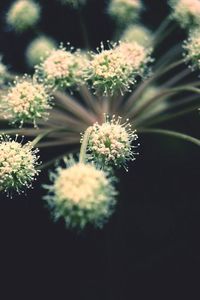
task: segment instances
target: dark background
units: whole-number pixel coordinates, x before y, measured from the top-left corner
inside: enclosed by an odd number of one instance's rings
[[[53,223],[42,200],[43,191],[40,183],[48,182],[47,173],[42,173],[33,191],[28,191],[27,195],[10,199],[1,195],[0,204],[0,272],[2,276],[0,293],[4,293],[0,299],[56,299],[119,300],[156,298],[161,299],[180,299],[184,296],[188,299],[199,299],[200,255],[199,151],[198,147],[172,138],[146,135],[140,137],[140,155],[135,163],[130,164],[128,173],[122,170],[118,173],[120,180],[118,187],[120,193],[118,205],[115,213],[103,230],[89,229],[85,232],[78,234],[65,229],[63,222]],[[40,25],[42,31],[64,42],[70,41],[72,45],[79,47],[83,46],[76,12],[62,7],[55,0],[40,1],[43,5],[43,19]],[[24,62],[23,54],[26,44],[36,35],[31,31],[22,35],[16,35],[5,26],[4,17],[10,1],[0,1],[1,19],[0,51],[3,55],[3,60],[10,65],[11,70],[23,72],[29,71]],[[94,0],[90,2],[84,11],[92,47],[98,46],[101,40],[111,39],[114,23],[104,14],[106,1]],[[143,14],[143,22],[154,30],[168,12],[166,1],[145,0],[147,10]],[[199,137],[199,116],[197,112],[179,120],[162,125],[166,128],[173,128]],[[176,40],[185,38],[185,32],[176,29],[175,35],[170,37],[159,50],[157,55],[171,46]],[[50,150],[41,153],[41,157],[62,153],[64,148]]]

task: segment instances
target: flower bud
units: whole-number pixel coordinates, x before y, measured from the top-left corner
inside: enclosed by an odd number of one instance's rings
[[[27,62],[30,67],[33,67],[41,62],[42,59],[43,61],[56,46],[56,42],[52,39],[44,36],[40,36],[36,38],[28,45],[26,52],[26,58]]]
[[[145,27],[141,25],[130,25],[124,32],[122,36],[121,37],[121,41],[126,42],[133,43],[131,42],[136,42],[140,45],[145,47],[149,47],[152,46],[153,42],[153,37],[151,32]]]
[[[140,0],[111,0],[110,4],[108,8],[108,12],[119,24],[123,25],[127,25],[127,23],[129,23],[137,21],[139,17],[139,13],[142,7]]]

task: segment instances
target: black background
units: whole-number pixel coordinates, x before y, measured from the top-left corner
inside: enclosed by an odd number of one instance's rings
[[[120,179],[118,186],[120,194],[116,212],[102,231],[90,229],[80,234],[65,229],[63,222],[53,223],[42,200],[43,191],[40,184],[48,181],[47,174],[43,173],[32,191],[28,191],[28,195],[10,199],[0,195],[0,271],[2,275],[0,293],[4,293],[0,299],[56,299],[119,300],[157,298],[162,299],[180,299],[184,296],[188,299],[199,299],[200,257],[199,151],[198,147],[172,138],[145,135],[140,137],[140,155],[135,163],[130,164],[128,174],[123,170],[117,173]],[[70,41],[74,46],[83,47],[83,42],[80,33],[77,15],[71,10],[61,7],[57,1],[43,0],[43,18],[40,27],[45,33],[54,36],[58,42]],[[1,24],[0,51],[4,56],[4,62],[9,63],[10,69],[24,72],[28,71],[23,58],[25,46],[36,34],[31,31],[23,35],[16,35],[5,26],[4,17],[10,1],[1,1]],[[92,47],[98,46],[100,41],[110,39],[113,31],[113,24],[109,17],[104,15],[106,1],[92,0],[84,11]],[[147,8],[143,15],[143,21],[154,30],[168,12],[167,1],[145,0]],[[177,121],[162,125],[168,128],[173,128],[199,136],[199,113],[194,113]],[[185,33],[177,28],[174,37],[170,37],[159,51],[163,51],[177,40],[185,38]],[[62,153],[64,149],[48,149],[48,153],[42,150],[41,157]]]

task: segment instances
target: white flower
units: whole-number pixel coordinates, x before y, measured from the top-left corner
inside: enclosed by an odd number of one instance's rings
[[[45,187],[49,190],[49,194],[45,198],[48,202],[50,208],[55,219],[63,218],[67,226],[72,228],[83,229],[88,225],[93,225],[96,227],[102,227],[112,213],[115,203],[115,197],[117,193],[113,185],[111,180],[106,173],[100,170],[96,169],[94,165],[88,164],[77,163],[71,158],[66,161],[68,168],[58,168],[57,173],[50,176],[53,178],[53,185]]]
[[[7,14],[7,22],[14,30],[18,32],[22,32],[34,26],[38,21],[40,17],[40,13],[41,9],[38,3],[33,2],[35,1],[29,0],[16,0],[11,6]]]
[[[40,63],[42,59],[45,59],[49,54],[56,46],[56,42],[52,39],[45,36],[39,36],[32,41],[27,48],[26,53],[26,58],[29,66],[33,67],[34,66]]]
[[[138,25],[131,25],[126,29],[121,37],[121,40],[125,42],[130,42],[128,43],[136,42],[141,45],[145,47],[147,47],[152,46],[153,42],[153,37],[151,32],[146,27],[136,24]]]
[[[76,51],[75,53],[71,53],[71,52],[66,50],[66,49],[62,47],[57,50],[53,50],[50,54],[40,65],[36,67],[36,76],[41,79],[47,84],[57,87],[66,88],[70,88],[82,83],[83,79],[84,70],[87,66],[87,62],[86,55],[82,55],[80,51]]]
[[[200,1],[198,0],[178,0],[180,1],[175,0],[171,0],[170,2],[172,9],[173,7],[172,18],[173,18],[179,23],[181,27],[186,28],[196,25],[200,25]]]
[[[14,86],[11,87],[8,92],[1,100],[1,109],[4,114],[5,118],[10,120],[13,123],[18,123],[22,126],[24,122],[29,121],[33,122],[36,127],[37,119],[46,119],[48,115],[48,111],[51,107],[50,102],[51,104],[51,98],[43,84],[38,83],[32,80],[28,77],[24,77],[22,80],[18,80],[14,82]]]
[[[89,158],[102,168],[106,166],[110,166],[114,165],[118,167],[123,166],[126,168],[126,162],[130,160],[135,160],[133,148],[136,148],[132,144],[132,142],[137,140],[138,137],[135,130],[133,131],[127,119],[126,122],[122,123],[122,118],[120,117],[116,118],[114,115],[110,120],[107,115],[105,123],[101,125],[95,123],[92,127],[88,143],[88,152],[92,158]]]
[[[192,67],[200,69],[200,32],[198,28],[197,30],[191,31],[191,32],[188,39],[184,44],[184,49],[186,50],[185,54],[185,58],[188,63],[189,60],[192,64]]]
[[[0,159],[0,189],[6,192],[13,191],[17,191],[18,193],[26,187],[30,187],[33,181],[39,173],[39,172],[36,168],[38,164],[39,157],[37,155],[38,149],[33,150],[31,142],[29,142],[24,145],[17,141],[17,135],[14,141],[9,136],[0,136],[0,154],[1,152]]]
[[[103,44],[101,47],[102,51],[98,54],[94,54],[90,64],[90,68],[88,68],[88,72],[87,77],[89,84],[91,84],[96,93],[103,94],[107,96],[111,96],[118,93],[122,94],[127,91],[130,91],[132,86],[136,83],[136,76],[143,76],[146,69],[147,63],[151,60],[149,56],[149,51],[142,46],[135,42],[133,43],[121,43],[108,50],[104,50]]]
[[[137,21],[138,17],[139,17],[139,13],[142,7],[140,0],[111,0],[110,4],[108,8],[108,12],[112,17],[116,19],[117,22],[123,25],[125,25],[132,22]]]

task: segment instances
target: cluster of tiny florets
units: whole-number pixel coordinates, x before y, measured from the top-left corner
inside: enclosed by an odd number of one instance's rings
[[[95,123],[92,127],[88,143],[88,151],[92,159],[95,163],[101,167],[113,165],[119,167],[124,166],[126,169],[126,162],[130,160],[135,160],[133,148],[137,146],[132,145],[133,141],[136,141],[138,137],[135,130],[132,130],[131,125],[127,119],[123,124],[121,117],[116,118],[114,115],[110,120],[107,115],[105,123],[101,124]]]
[[[28,45],[26,52],[26,58],[27,62],[30,67],[33,67],[38,64],[47,57],[54,48],[56,48],[56,42],[52,39],[45,36],[40,36],[36,38]]]
[[[90,67],[88,70],[87,78],[89,83],[96,92],[98,94],[102,94],[107,96],[111,96],[118,93],[122,94],[127,91],[130,91],[132,86],[136,83],[137,76],[142,76],[146,68],[147,64],[150,60],[149,53],[144,47],[135,42],[133,43],[121,43],[108,50],[104,50],[103,44],[101,47],[101,52],[93,55],[93,59],[91,60]]]
[[[39,173],[39,172],[36,168],[38,164],[39,157],[37,155],[38,149],[33,149],[31,142],[25,143],[27,144],[22,145],[22,143],[17,141],[17,136],[14,141],[8,136],[0,136],[0,187],[1,190],[7,192],[17,191],[18,193],[25,188],[30,187],[32,183],[35,179]]]
[[[145,27],[141,25],[137,24],[138,25],[131,25],[126,29],[121,37],[121,39],[122,41],[131,43],[132,42],[136,42],[141,45],[145,47],[149,47],[152,46],[153,42],[153,37],[151,32]]]
[[[75,163],[72,158],[67,163],[67,168],[59,168],[56,174],[51,174],[51,178],[53,178],[53,185],[45,187],[49,190],[49,194],[45,198],[47,201],[51,210],[55,220],[62,218],[65,222],[67,227],[80,229],[84,229],[88,225],[92,225],[96,227],[102,227],[112,213],[115,203],[115,197],[117,193],[113,185],[111,180],[104,171],[96,169],[94,165],[89,164]]]
[[[192,66],[192,68],[200,68],[200,31],[198,30],[196,30],[191,32],[188,39],[184,44],[185,54],[185,58],[187,62],[191,62]]]
[[[10,120],[13,123],[18,123],[22,126],[24,122],[28,121],[32,122],[36,127],[37,120],[42,118],[43,119],[47,119],[48,115],[48,111],[51,107],[51,102],[52,98],[47,91],[44,85],[36,82],[25,76],[24,79],[15,81],[13,86],[11,86],[7,94],[1,100],[1,108],[3,111],[5,118]]]
[[[34,26],[38,21],[40,17],[40,13],[41,9],[38,3],[35,2],[31,0],[16,0],[11,6],[7,14],[7,24],[11,26],[14,30],[18,32],[22,32]]]
[[[83,80],[82,75],[83,77],[83,71],[86,66],[86,57],[81,55],[80,51],[73,53],[71,51],[67,51],[64,47],[57,50],[53,50],[50,54],[40,65],[36,67],[36,72],[37,76],[43,80],[46,84],[51,85],[57,87],[66,88],[70,88],[77,85]]]
[[[133,22],[137,20],[139,16],[139,13],[142,7],[140,0],[111,0],[110,4],[108,8],[108,13],[120,24],[125,25],[128,23],[129,23]]]
[[[178,0],[180,1],[175,0],[171,0],[171,6],[173,10],[171,17],[174,19],[179,23],[181,27],[186,28],[190,27],[191,26],[200,25],[200,1],[198,0]]]

